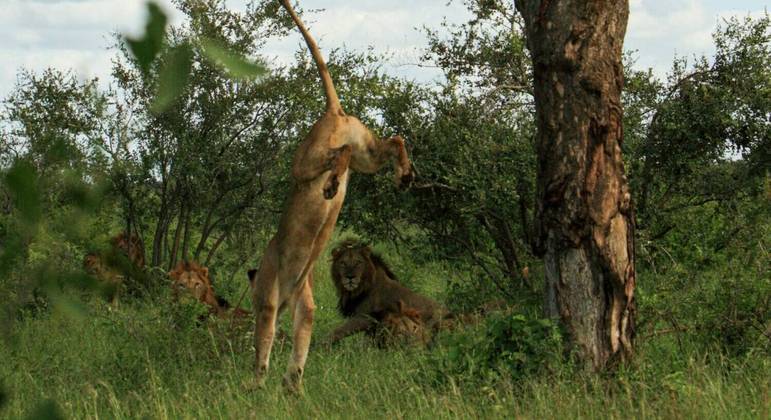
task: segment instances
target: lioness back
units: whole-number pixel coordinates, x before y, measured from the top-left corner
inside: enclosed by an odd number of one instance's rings
[[[396,281],[384,276],[376,287],[380,289],[380,298],[385,303],[389,305],[394,305],[401,300],[406,307],[413,308],[420,316],[423,321],[429,324],[440,319],[445,316],[447,312],[442,305],[432,299],[415,292]]]

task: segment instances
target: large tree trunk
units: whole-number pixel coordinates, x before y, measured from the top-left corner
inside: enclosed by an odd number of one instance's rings
[[[535,96],[538,127],[538,191],[537,240],[545,261],[547,289],[546,311],[559,316],[569,332],[571,343],[587,369],[596,371],[604,369],[614,361],[631,356],[633,348],[635,306],[634,231],[633,211],[621,154],[622,130],[622,109],[620,100],[623,78],[621,56],[628,15],[628,0],[518,0],[515,5],[524,18],[528,43],[534,62]]]

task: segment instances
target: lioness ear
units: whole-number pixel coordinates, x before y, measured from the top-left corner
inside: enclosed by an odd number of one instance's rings
[[[249,282],[252,283],[256,280],[255,279],[257,273],[257,269],[251,269],[246,273],[248,274]]]
[[[203,267],[202,266],[201,271],[203,275],[203,276],[208,278],[209,275],[209,271],[207,267]]]
[[[405,311],[405,306],[403,300],[401,300],[401,299],[397,301],[397,308],[399,313],[404,313]]]

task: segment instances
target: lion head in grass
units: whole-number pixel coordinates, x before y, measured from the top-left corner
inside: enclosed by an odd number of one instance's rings
[[[431,334],[418,311],[405,305],[403,301],[399,300],[395,306],[386,312],[375,331],[374,335],[375,341],[379,347],[390,347],[404,345],[427,345],[431,339]]]
[[[183,293],[189,293],[197,300],[209,307],[211,313],[219,314],[222,309],[220,303],[215,295],[209,275],[208,268],[202,266],[192,261],[180,261],[173,270],[168,273],[172,281],[172,286],[176,299]]]

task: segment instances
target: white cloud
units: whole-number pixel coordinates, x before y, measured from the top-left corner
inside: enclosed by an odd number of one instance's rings
[[[445,0],[437,0],[416,2],[408,0],[393,0],[389,2],[366,1],[352,2],[341,1],[335,2],[315,0],[306,0],[301,3],[306,12],[303,18],[320,47],[324,55],[334,48],[343,47],[359,50],[363,50],[371,46],[375,52],[389,54],[391,58],[385,65],[385,70],[392,74],[424,82],[434,80],[442,75],[438,69],[422,68],[415,65],[427,43],[422,30],[423,26],[438,27],[443,16],[447,16],[450,22],[460,23],[468,19],[468,12],[457,2],[447,5]],[[305,51],[306,47],[299,33],[294,31],[288,38],[270,41],[264,50],[266,55],[275,58],[274,62],[281,64],[289,64],[297,50]],[[324,8],[316,13],[311,11]]]
[[[44,50],[21,53],[17,51],[0,51],[0,62],[13,62],[20,63],[18,67],[6,66],[0,67],[0,80],[4,83],[3,88],[7,94],[15,84],[18,71],[22,68],[40,71],[46,68],[56,68],[64,71],[71,70],[81,79],[85,80],[97,77],[104,82],[110,71],[110,58],[112,54],[105,50],[99,51],[72,49],[59,49],[54,55],[49,51]]]
[[[0,63],[0,98],[12,89],[19,66],[38,71],[50,66],[77,71],[84,76],[98,76],[104,80],[108,79],[112,54],[107,48],[113,41],[109,33],[116,32],[136,35],[142,33],[145,17],[145,0],[0,0]],[[426,44],[424,35],[417,29],[425,25],[436,28],[444,15],[454,22],[463,22],[468,15],[460,1],[454,1],[448,5],[446,0],[392,0],[387,2],[375,0],[300,0],[307,22],[325,54],[337,47],[360,49],[373,46],[377,52],[391,52],[394,58],[384,68],[393,74],[427,81],[438,76],[438,71],[414,66]],[[653,67],[659,75],[668,71],[674,55],[712,54],[711,33],[720,18],[734,15],[745,16],[749,10],[756,15],[762,13],[761,2],[754,0],[735,0],[726,5],[721,0],[630,0],[631,12],[625,47],[638,50],[638,67]],[[274,62],[289,63],[296,51],[306,49],[298,33],[294,32],[285,39],[269,41],[264,51],[266,55],[275,57]],[[172,9],[171,0],[158,0],[171,14],[173,24],[181,21],[181,13]],[[226,0],[228,7],[243,10],[248,0]]]
[[[630,0],[630,16],[624,48],[638,51],[637,68],[653,68],[658,75],[663,76],[670,68],[675,55],[689,58],[702,55],[711,56],[714,52],[712,33],[723,18],[736,15],[745,16],[749,13],[757,17],[763,13],[759,2],[748,1],[741,3],[748,9],[742,10],[723,9],[720,3],[701,0]],[[732,6],[741,6],[735,2]]]
[[[18,70],[22,68],[38,71],[51,67],[63,70],[71,69],[83,78],[96,77],[106,81],[110,73],[112,52],[106,49],[115,42],[111,34],[116,32],[134,35],[142,33],[146,14],[145,0],[0,0],[0,57],[4,65],[0,71],[0,97],[4,96],[13,88]],[[161,0],[160,5],[169,11],[173,11],[170,0]],[[170,12],[172,22],[180,20],[180,12]]]

